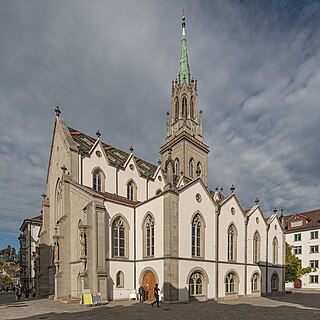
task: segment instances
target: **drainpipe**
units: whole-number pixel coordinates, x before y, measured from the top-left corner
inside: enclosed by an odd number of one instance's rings
[[[82,186],[83,182],[83,160],[84,156],[83,151],[84,150],[80,149],[80,183]]]
[[[248,225],[249,219],[247,216],[245,219],[245,286],[244,295],[247,296],[247,255],[248,257],[247,252],[247,245]]]
[[[136,280],[136,207],[134,207],[134,284],[133,288],[137,289],[136,286],[137,281]]]
[[[219,293],[219,286],[218,288],[219,280],[219,218],[221,211],[221,205],[218,205],[218,206],[215,213],[216,213],[216,275],[216,279],[215,283],[216,285],[215,292],[216,298],[218,301]]]
[[[118,173],[120,169],[119,168],[119,164],[117,159],[116,164],[116,194],[118,197]]]
[[[148,184],[150,177],[149,179],[149,175],[146,180],[146,200],[148,200],[148,192],[149,194],[148,189]]]
[[[266,294],[268,294],[268,281],[269,283],[268,276],[268,253],[269,255],[268,248],[268,237],[269,239],[268,235],[270,226],[268,224],[267,226],[267,232],[266,247]]]

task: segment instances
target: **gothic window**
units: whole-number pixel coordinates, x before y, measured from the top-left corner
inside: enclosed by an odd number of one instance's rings
[[[179,117],[179,102],[177,96],[175,99],[175,119],[176,121]]]
[[[194,99],[195,98],[191,97],[190,104],[190,118],[193,119],[194,119]]]
[[[203,293],[203,275],[199,272],[195,272],[197,273],[193,273],[189,279],[189,296],[193,296],[202,295]]]
[[[187,115],[187,98],[184,96],[182,99],[182,115],[183,119],[186,119]]]
[[[124,275],[122,271],[118,271],[120,272],[117,272],[116,277],[116,287],[119,288],[123,288],[124,286]]]
[[[126,255],[126,231],[125,224],[124,220],[120,217],[119,217],[113,222],[112,229],[112,247],[113,245],[112,253],[113,257],[125,257]]]
[[[201,218],[199,214],[197,214],[194,218],[192,222],[192,256],[200,257],[201,255],[201,233],[202,223]]]
[[[237,235],[236,230],[233,224],[228,228],[228,243],[227,241],[228,246],[227,250],[228,250],[227,254],[228,258],[228,260],[235,261],[236,261],[236,239]]]
[[[190,178],[194,178],[194,161],[192,157],[189,162],[189,176]]]
[[[197,170],[196,171],[198,176],[199,173],[199,177],[201,175],[202,171],[202,166],[200,162],[198,162],[197,165]]]
[[[276,237],[274,237],[272,244],[272,260],[273,264],[278,264],[278,241]]]
[[[279,278],[277,273],[274,273],[271,278],[271,290],[274,291],[278,291],[279,287]]]
[[[258,232],[259,231],[256,231],[253,238],[253,261],[254,263],[258,263],[260,260],[260,236]]]
[[[226,293],[236,293],[236,276],[233,272],[229,272],[226,277],[225,283]]]
[[[93,176],[93,189],[97,191],[102,191],[101,187],[102,175],[100,171],[99,170],[95,170],[97,171],[94,171]]]
[[[137,197],[137,188],[135,183],[132,180],[128,182],[127,187],[127,197],[129,200],[133,200],[136,201]]]
[[[150,214],[148,214],[145,220],[144,227],[144,253],[145,257],[153,257],[154,255],[154,245],[155,241],[154,224],[154,220]]]
[[[260,291],[259,285],[260,279],[259,275],[258,273],[254,273],[251,279],[251,291]]]
[[[180,176],[180,163],[178,158],[176,158],[175,161],[175,174],[178,176]]]

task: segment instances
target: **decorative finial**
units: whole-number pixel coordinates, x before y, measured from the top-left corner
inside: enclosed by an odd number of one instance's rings
[[[158,160],[158,164],[160,167],[161,163],[161,159]]]
[[[133,154],[134,150],[133,145],[132,147],[131,145],[129,149],[131,154],[132,152]]]
[[[198,177],[200,177],[201,171],[199,167],[198,167],[196,171],[197,178]]]
[[[255,201],[255,204],[258,205],[260,200],[259,200],[258,196]]]
[[[222,193],[223,191],[223,187],[221,185],[220,190]]]
[[[284,214],[284,208],[282,206],[281,211],[281,216],[285,215]]]
[[[230,189],[231,193],[234,193],[235,189],[235,185],[234,187],[233,183]]]
[[[62,166],[61,167],[61,168],[63,172],[64,175],[65,173],[65,172],[67,169],[65,165],[64,165]]]
[[[169,111],[167,111],[166,114],[168,117],[170,115]]]
[[[218,187],[217,188],[216,186],[215,191],[218,192]]]
[[[99,130],[96,131],[96,135],[99,139],[100,138],[101,134]]]
[[[59,117],[61,113],[61,112],[59,108],[59,106],[56,106],[55,110],[56,116],[57,117]]]
[[[46,195],[44,191],[41,196],[44,201],[46,199]]]
[[[274,215],[275,214],[277,213],[277,209],[275,207],[273,210]]]

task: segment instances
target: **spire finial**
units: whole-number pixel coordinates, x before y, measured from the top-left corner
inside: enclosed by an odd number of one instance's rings
[[[55,110],[56,116],[57,117],[59,117],[61,113],[61,112],[59,108],[59,106],[56,106]]]

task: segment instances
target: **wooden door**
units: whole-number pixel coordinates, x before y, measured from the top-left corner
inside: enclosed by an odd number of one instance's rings
[[[301,281],[302,280],[298,279],[294,282],[294,288],[301,288]]]
[[[151,300],[155,299],[154,294],[154,289],[156,282],[156,278],[153,272],[149,271],[148,271],[143,275],[143,279],[142,284],[145,288],[148,293],[148,300]]]

